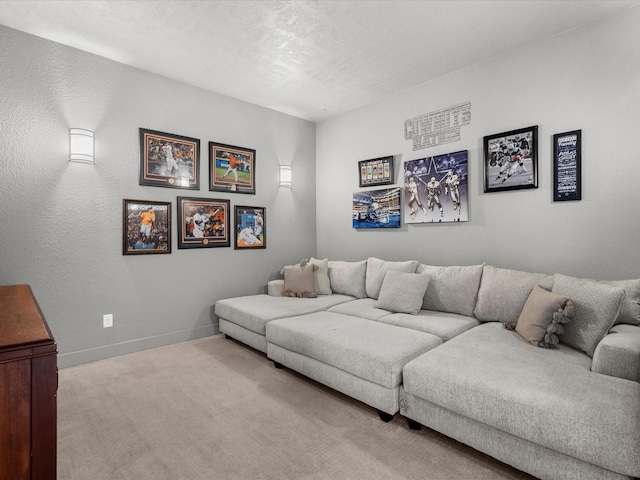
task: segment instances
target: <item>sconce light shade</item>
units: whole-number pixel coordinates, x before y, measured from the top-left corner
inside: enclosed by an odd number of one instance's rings
[[[73,128],[69,128],[69,161],[95,164],[95,159],[94,132],[85,129]]]
[[[291,165],[280,165],[279,176],[279,183],[281,187],[291,188],[292,184],[292,169]]]

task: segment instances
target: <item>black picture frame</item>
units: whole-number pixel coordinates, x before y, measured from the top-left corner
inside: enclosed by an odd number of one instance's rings
[[[209,190],[212,191],[251,194],[256,194],[256,178],[255,174],[256,150],[252,149],[214,142],[209,142]]]
[[[529,127],[495,134],[484,137],[484,193],[513,190],[538,188],[538,126]]]
[[[140,128],[140,162],[139,185],[174,188],[193,190],[199,190],[200,186],[199,174],[200,166],[200,140],[195,138],[152,130]]]
[[[386,156],[368,160],[363,160],[358,162],[359,180],[359,186],[362,187],[386,185],[390,185],[394,184],[394,156]]]
[[[230,247],[230,200],[224,199],[198,198],[194,197],[177,197],[178,239],[178,249]]]
[[[171,254],[171,203],[142,200],[123,199],[123,255],[134,255]]]
[[[247,206],[234,206],[234,217],[235,221],[234,226],[235,231],[234,238],[234,249],[244,250],[245,249],[265,249],[267,237],[266,228],[267,224],[265,207]]]
[[[582,161],[581,136],[581,129],[553,135],[553,180],[554,184],[553,201],[579,201],[582,197],[581,165]]]

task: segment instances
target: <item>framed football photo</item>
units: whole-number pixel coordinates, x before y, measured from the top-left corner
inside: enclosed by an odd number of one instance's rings
[[[505,132],[484,137],[484,193],[511,190],[538,188],[538,125],[527,128]]]

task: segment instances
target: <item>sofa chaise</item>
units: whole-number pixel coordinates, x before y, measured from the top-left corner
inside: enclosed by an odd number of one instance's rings
[[[631,479],[640,477],[640,280],[600,281],[517,271],[487,265],[457,266],[431,266],[414,261],[392,262],[372,257],[359,262],[319,260],[284,268],[284,279],[269,282],[267,294],[217,300],[215,307],[222,333],[265,353],[278,368],[288,367],[375,408],[385,422],[400,412],[413,430],[427,426],[541,479]]]

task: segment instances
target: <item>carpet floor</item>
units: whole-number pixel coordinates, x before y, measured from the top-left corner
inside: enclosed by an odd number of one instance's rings
[[[334,391],[288,369],[277,370],[263,354],[222,336],[214,336],[64,369],[59,372],[58,411],[58,480],[215,480],[252,479],[271,480],[334,479],[519,480],[533,480],[531,476],[510,467],[429,429],[410,431],[405,419],[398,415],[389,423],[381,422],[375,409]]]

